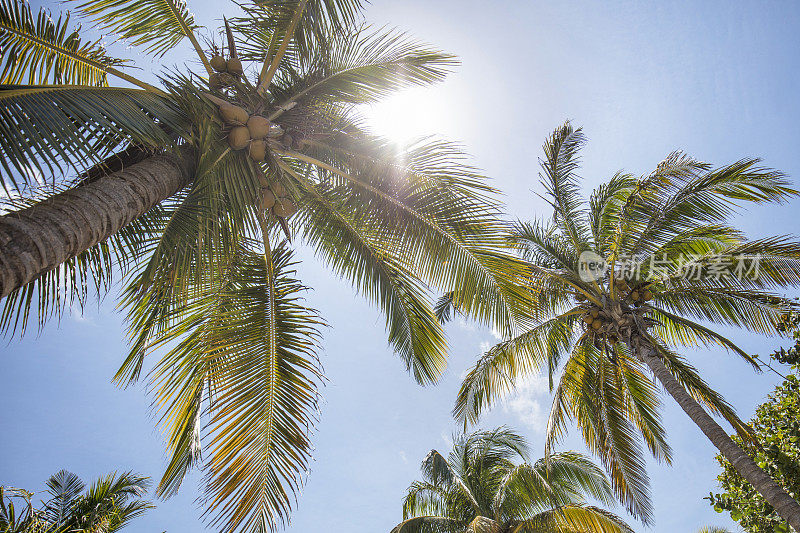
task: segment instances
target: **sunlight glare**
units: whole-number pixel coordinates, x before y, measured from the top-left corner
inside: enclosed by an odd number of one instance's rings
[[[453,122],[449,113],[449,109],[441,92],[429,87],[420,87],[405,90],[397,93],[377,103],[366,106],[362,109],[367,125],[373,133],[387,138],[398,144],[402,145],[421,137],[432,135],[445,136]]]

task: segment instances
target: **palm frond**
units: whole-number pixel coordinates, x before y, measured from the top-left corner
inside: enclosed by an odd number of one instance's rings
[[[552,369],[556,367],[561,356],[570,348],[572,340],[572,325],[576,318],[572,315],[562,315],[545,322],[509,340],[501,342],[484,354],[464,378],[453,411],[456,420],[465,424],[477,422],[482,412],[512,390],[518,381],[542,369],[550,362]]]
[[[632,529],[619,517],[603,509],[586,505],[570,505],[543,512],[532,518],[512,523],[509,531],[515,533],[548,533],[552,531],[567,533],[579,533],[591,531],[597,533],[633,533]]]
[[[410,266],[398,261],[394,245],[356,219],[341,197],[341,192],[322,183],[315,186],[309,183],[306,188],[309,192],[300,224],[303,228],[303,236],[335,273],[351,281],[356,289],[370,300],[378,304],[386,316],[389,340],[417,381],[422,384],[434,382],[441,376],[446,364],[446,341],[442,327],[431,309],[426,287],[413,273]]]
[[[444,517],[436,516],[417,516],[406,520],[396,526],[391,531],[391,533],[461,533],[464,529],[464,525],[456,520]]]
[[[554,131],[543,147],[545,158],[541,163],[542,171],[540,178],[547,194],[545,198],[554,208],[554,223],[562,228],[570,240],[574,249],[579,253],[587,242],[588,236],[587,232],[588,226],[584,211],[581,206],[582,200],[580,194],[576,172],[580,165],[578,153],[586,141],[581,128],[574,129],[570,123],[566,123]]]
[[[71,169],[77,172],[99,162],[118,146],[131,142],[156,149],[175,145],[175,135],[187,128],[183,115],[172,103],[157,95],[136,89],[64,86],[4,86],[0,91],[0,152],[4,188],[11,186],[19,188],[57,174],[65,174]]]
[[[48,520],[59,527],[69,518],[73,507],[83,491],[85,486],[80,477],[75,474],[62,469],[58,472],[46,480],[47,492],[51,495],[51,499],[46,503],[44,510]]]
[[[314,59],[312,63],[290,78],[274,82],[272,92],[281,102],[277,109],[285,109],[295,102],[310,105],[320,102],[341,102],[355,104],[374,102],[406,87],[431,84],[442,80],[457,63],[454,56],[434,50],[414,41],[401,32],[372,31],[366,26],[358,30],[337,34]]]
[[[118,35],[123,39],[129,39],[132,44],[157,57],[161,57],[187,37],[191,40],[199,57],[210,71],[207,59],[194,34],[198,27],[184,0],[70,0],[77,4],[76,9],[97,24],[102,31]]]
[[[64,84],[98,86],[107,86],[107,67],[123,65],[125,61],[109,56],[99,41],[86,41],[80,36],[81,27],[70,28],[70,14],[66,13],[53,20],[49,12],[41,8],[35,18],[30,5],[20,0],[1,0],[0,5],[0,63],[2,67],[0,82],[7,85],[20,84],[42,85],[51,84]]]

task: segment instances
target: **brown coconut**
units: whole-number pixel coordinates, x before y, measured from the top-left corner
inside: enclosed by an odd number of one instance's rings
[[[269,189],[265,189],[262,191],[261,204],[261,209],[264,211],[271,209],[276,203],[276,198],[274,194]]]
[[[250,141],[249,130],[244,126],[236,126],[230,131],[228,139],[230,147],[235,150],[241,150],[248,147]]]
[[[223,87],[222,82],[220,78],[220,73],[212,73],[209,77],[209,87],[215,91],[219,90]]]
[[[227,72],[237,77],[241,76],[243,73],[243,69],[241,61],[237,58],[232,58],[227,61]]]
[[[266,141],[259,139],[255,139],[250,142],[249,149],[249,155],[254,161],[259,162],[263,161],[266,157]]]
[[[602,321],[598,319],[595,319],[592,323],[592,328],[596,330],[598,330],[600,329],[602,325]]]
[[[296,206],[292,200],[288,198],[278,198],[273,208],[273,212],[276,216],[284,218],[288,218],[295,214],[297,210]]]
[[[227,69],[227,63],[225,59],[220,55],[214,55],[210,60],[210,64],[213,69],[218,72],[225,72]]]
[[[247,123],[249,119],[249,116],[246,110],[232,104],[227,104],[220,107],[220,114],[226,123],[231,124],[243,125]]]
[[[235,81],[235,78],[230,74],[226,72],[224,72],[219,74],[220,80],[221,83],[223,87],[228,87],[233,85]]]
[[[285,187],[281,184],[276,182],[269,185],[270,189],[274,192],[277,197],[283,197],[286,195],[286,191]]]
[[[270,123],[267,118],[257,115],[251,115],[247,121],[247,126],[250,132],[251,138],[256,139],[264,139],[270,134]]]

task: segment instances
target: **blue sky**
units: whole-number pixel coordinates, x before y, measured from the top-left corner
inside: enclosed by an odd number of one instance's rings
[[[459,141],[504,193],[512,217],[531,218],[548,214],[537,197],[537,161],[545,135],[567,118],[584,127],[590,141],[582,154],[587,189],[622,169],[644,174],[677,148],[717,165],[755,154],[796,179],[800,174],[799,42],[800,6],[789,2],[752,3],[730,2],[570,2],[376,1],[366,10],[369,22],[396,26],[461,57],[462,66],[442,85],[402,96],[374,109],[375,125],[388,134],[436,133]],[[463,323],[450,324],[451,357],[447,374],[438,387],[416,387],[386,343],[382,319],[342,282],[332,277],[305,252],[300,274],[314,290],[308,297],[332,325],[325,333],[323,362],[328,377],[310,476],[287,531],[387,531],[400,520],[400,500],[428,449],[447,450],[455,426],[449,415],[461,376],[486,344],[494,341],[491,332]],[[90,479],[114,469],[131,469],[157,478],[165,464],[162,442],[142,386],[118,390],[109,381],[125,353],[122,324],[111,295],[103,303],[51,325],[38,337],[34,334],[0,345],[2,408],[0,412],[0,482],[41,491],[45,477],[63,467]],[[674,451],[674,466],[650,464],[658,533],[691,532],[705,524],[733,524],[713,511],[701,497],[716,489],[714,449],[669,398],[665,398],[664,417]],[[748,419],[774,384],[772,375],[754,375],[742,361],[713,349],[689,353],[708,380]],[[536,452],[542,449],[542,429],[550,398],[542,381],[532,379],[482,421],[484,427],[509,424],[526,434]],[[132,526],[129,531],[199,531],[198,476],[188,478],[181,493]],[[751,236],[798,232],[798,202],[780,208],[752,209],[740,216],[739,222]],[[768,352],[777,342],[730,332],[750,352]],[[188,0],[200,21],[211,25],[222,14],[210,11],[213,4]],[[573,429],[563,448],[582,449]],[[171,54],[167,64],[178,63],[189,55]],[[399,110],[396,121],[385,119]]]

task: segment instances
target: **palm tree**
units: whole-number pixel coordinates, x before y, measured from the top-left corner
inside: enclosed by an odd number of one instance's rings
[[[403,506],[403,520],[391,533],[476,533],[521,533],[545,531],[572,533],[616,533],[632,531],[621,519],[610,512],[586,503],[586,495],[613,506],[614,499],[611,487],[603,472],[589,460],[576,452],[555,453],[547,464],[543,458],[530,465],[527,445],[520,435],[505,427],[489,431],[480,431],[458,437],[447,459],[436,450],[431,451],[422,464],[423,481],[414,481],[409,488]]]
[[[787,236],[749,240],[727,220],[741,202],[770,203],[783,201],[797,194],[780,172],[760,167],[758,159],[745,159],[717,169],[677,152],[671,155],[650,174],[639,178],[621,172],[593,191],[587,203],[581,197],[577,155],[584,141],[583,132],[567,123],[555,130],[544,145],[541,180],[554,217],[548,221],[518,222],[513,229],[513,238],[534,271],[531,289],[538,292],[539,324],[518,336],[503,341],[484,354],[462,383],[454,413],[464,423],[477,421],[479,414],[523,376],[546,368],[554,398],[547,426],[547,449],[563,436],[568,419],[576,421],[590,450],[602,458],[618,494],[632,513],[648,522],[651,517],[647,476],[638,432],[655,458],[669,462],[671,455],[660,419],[658,391],[647,375],[648,369],[733,466],[800,532],[800,506],[737,446],[707,411],[723,416],[750,442],[752,433],[723,398],[706,384],[692,365],[672,349],[676,346],[716,345],[738,354],[757,369],[759,363],[729,339],[698,321],[737,327],[761,334],[774,334],[781,315],[793,305],[775,291],[800,283],[800,244]],[[554,384],[558,368],[562,375]]]
[[[434,383],[446,366],[446,338],[432,308],[432,291],[447,293],[467,315],[510,334],[530,304],[528,291],[521,288],[527,267],[506,251],[496,192],[452,144],[428,138],[403,149],[367,133],[360,125],[356,105],[373,102],[397,89],[440,81],[455,64],[454,58],[397,33],[358,26],[359,0],[247,0],[236,4],[245,14],[226,20],[218,32],[205,32],[179,0],[81,0],[75,8],[103,30],[120,36],[158,60],[186,40],[197,53],[199,73],[188,67],[155,72],[157,87],[129,74],[124,63],[70,27],[68,15],[54,20],[44,10],[36,16],[22,0],[0,0],[0,43],[3,86],[0,90],[0,172],[11,195],[8,214],[0,217],[0,296],[6,296],[0,327],[24,331],[29,315],[38,312],[40,323],[110,284],[112,273],[121,269],[127,280],[121,304],[127,310],[131,350],[115,379],[124,385],[142,377],[146,355],[157,350],[161,355],[148,375],[171,457],[156,492],[163,497],[174,493],[193,466],[205,468],[206,517],[224,531],[263,531],[285,521],[308,466],[321,370],[317,356],[321,317],[301,300],[305,286],[294,276],[291,242],[306,244],[336,275],[348,281],[385,314],[389,340],[417,382]],[[119,78],[134,87],[109,87],[109,78]]]
[[[39,508],[34,508],[31,502],[33,494],[23,490],[9,487],[0,487],[0,530],[9,533],[58,533],[77,532],[110,533],[121,530],[132,520],[154,507],[150,502],[141,499],[148,489],[148,479],[129,472],[120,474],[112,473],[98,479],[84,492],[85,486],[78,476],[64,469],[49,477],[46,483],[50,499]],[[13,498],[23,501],[25,507],[20,511],[15,510]]]

